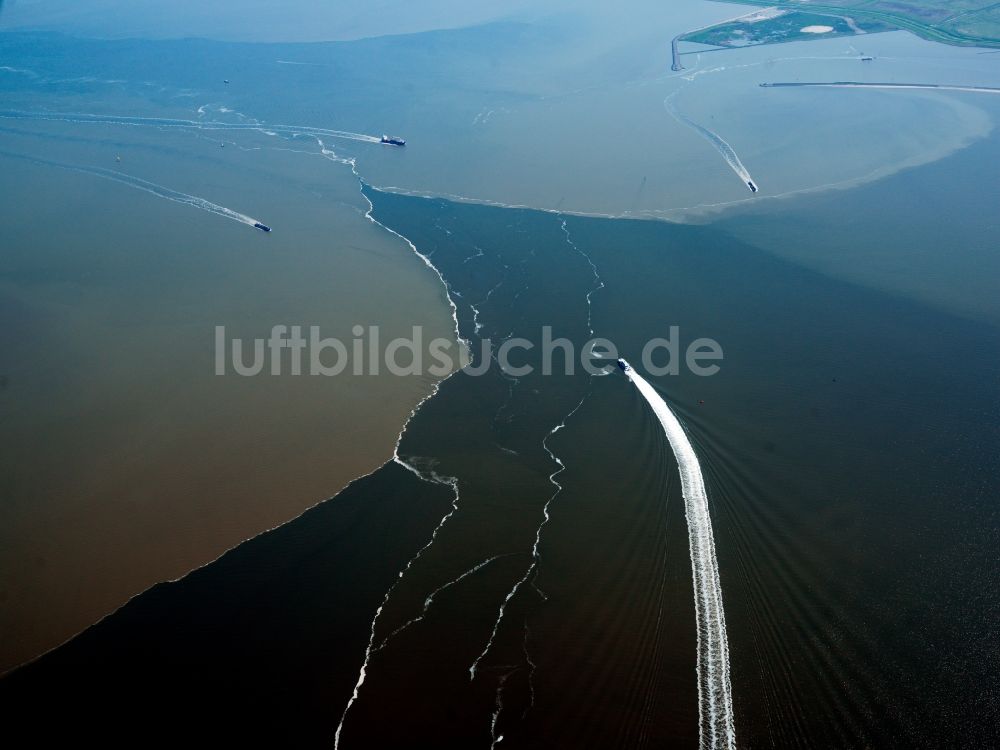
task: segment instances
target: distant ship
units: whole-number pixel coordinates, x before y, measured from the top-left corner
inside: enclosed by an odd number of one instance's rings
[[[380,141],[383,144],[398,146],[405,146],[406,143],[404,139],[396,137],[391,137],[383,134]]]
[[[617,361],[618,366],[622,371],[627,373],[630,372],[632,368],[626,360],[620,357]]]
[[[751,191],[753,193],[754,193],[758,192],[758,188],[752,180],[747,180],[747,185]]]
[[[253,226],[258,229],[265,232],[269,232],[271,231],[270,227],[259,222],[254,222]]]

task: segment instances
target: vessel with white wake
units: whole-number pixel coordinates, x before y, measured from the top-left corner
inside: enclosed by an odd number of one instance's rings
[[[685,431],[676,416],[654,387],[632,368],[626,360],[619,358],[618,365],[644,398],[661,424],[678,466],[688,531],[694,593],[697,636],[697,673],[699,705],[700,750],[737,750],[730,673],[729,650],[719,571],[706,488],[698,457]]]
[[[406,143],[404,139],[397,137],[391,137],[387,135],[383,134],[380,140],[382,144],[404,147]]]

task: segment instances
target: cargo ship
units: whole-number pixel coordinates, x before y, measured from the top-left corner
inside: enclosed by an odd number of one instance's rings
[[[383,134],[380,140],[382,144],[398,146],[405,146],[406,143],[404,139],[396,137],[391,137]]]

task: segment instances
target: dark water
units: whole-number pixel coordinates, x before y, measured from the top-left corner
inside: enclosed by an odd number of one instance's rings
[[[252,541],[180,582],[158,586],[77,639],[0,682],[6,733],[34,739],[134,744],[139,739],[330,747],[372,639],[364,683],[343,724],[340,747],[487,747],[502,735],[501,747],[697,747],[694,614],[685,522],[675,464],[659,425],[638,393],[618,372],[606,377],[528,375],[515,382],[494,369],[482,376],[454,375],[410,423],[398,452],[414,471],[392,462],[302,518]],[[996,508],[1000,354],[996,329],[803,270],[710,227],[570,218],[545,213],[464,205],[371,192],[377,217],[428,253],[449,283],[465,337],[539,336],[542,324],[579,343],[588,337],[586,293],[595,287],[588,256],[606,285],[593,295],[592,326],[635,362],[645,341],[679,325],[683,344],[698,336],[714,336],[726,351],[719,375],[651,378],[681,417],[698,451],[708,483],[728,626],[738,745],[742,747],[901,747],[992,746],[1000,739]],[[452,505],[448,476],[457,479],[457,508],[425,546]]]

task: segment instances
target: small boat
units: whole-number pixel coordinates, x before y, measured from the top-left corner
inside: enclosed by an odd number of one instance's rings
[[[272,228],[259,222],[255,222],[253,226],[258,229],[265,232],[270,232]]]
[[[631,367],[629,363],[623,358],[619,358],[617,361],[618,366],[622,371],[627,373],[631,371]]]
[[[391,137],[387,135],[383,134],[380,140],[382,144],[398,146],[405,146],[406,143],[404,139],[396,137]]]
[[[758,192],[758,188],[752,180],[748,180],[747,185],[752,193],[754,193]]]

